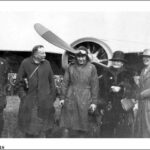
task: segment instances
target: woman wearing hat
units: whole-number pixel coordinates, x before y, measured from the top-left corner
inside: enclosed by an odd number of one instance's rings
[[[139,81],[139,87],[140,85],[138,99],[139,100],[138,105],[137,119],[135,131],[136,137],[147,138],[149,138],[150,136],[150,49],[145,49],[143,52],[142,56],[143,58],[143,62],[145,66],[146,67],[142,70]]]
[[[86,136],[89,131],[89,125],[88,112],[89,108],[94,112],[96,108],[98,91],[99,86],[98,84],[98,80],[97,71],[94,65],[90,63],[86,48],[82,46],[80,46],[77,50],[78,50],[78,52],[75,57],[76,59],[74,64],[69,65],[65,73],[64,78],[62,90],[62,95],[60,103],[62,104],[62,113],[61,117],[60,126],[64,128],[65,129],[65,133],[72,133],[68,131],[71,131],[76,134],[77,134],[77,137],[82,137]],[[66,137],[70,136],[72,135],[66,135]]]
[[[105,70],[101,79],[100,82],[101,95],[105,102],[104,113],[102,121],[101,131],[102,137],[130,137],[132,132],[131,132],[133,120],[133,113],[132,109],[126,111],[122,106],[121,100],[125,98],[129,99],[133,98],[133,89],[134,81],[132,77],[133,77],[131,72],[125,68],[124,63],[126,62],[124,58],[124,53],[121,51],[116,51],[113,55],[112,59],[109,60],[112,61],[112,66],[110,67]]]

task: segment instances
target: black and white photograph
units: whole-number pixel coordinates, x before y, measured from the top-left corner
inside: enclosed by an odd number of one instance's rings
[[[133,2],[123,1],[50,1],[21,1],[1,1],[0,4],[0,139],[0,149],[18,149],[22,148],[51,149],[71,148],[75,149],[82,148],[105,148],[110,149],[116,147],[121,149],[134,148],[147,148],[146,143],[150,137],[150,2],[132,1]]]

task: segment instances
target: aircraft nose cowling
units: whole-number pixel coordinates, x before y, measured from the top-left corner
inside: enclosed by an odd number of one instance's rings
[[[87,48],[89,59],[90,57],[91,62],[95,64],[96,66],[109,67],[111,65],[111,61],[107,61],[111,58],[112,58],[112,51],[108,45],[102,41],[98,39],[90,37],[86,37],[78,39],[71,44],[71,48],[72,47],[76,50],[79,48],[77,47],[83,46]],[[66,52],[62,55],[62,67],[65,68],[68,66],[68,63],[72,63],[74,60],[74,55],[70,53]]]

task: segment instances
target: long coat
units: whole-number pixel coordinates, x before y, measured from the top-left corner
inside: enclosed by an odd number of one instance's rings
[[[64,76],[63,87],[63,91],[62,98],[66,101],[62,110],[62,114],[60,124],[61,127],[70,128],[74,130],[88,131],[89,129],[89,124],[88,111],[90,104],[97,104],[97,98],[99,85],[98,84],[98,80],[97,71],[94,65],[89,62],[87,64],[83,66],[79,66],[76,64],[70,65],[66,71]]]
[[[136,126],[135,131],[135,136],[138,137],[145,138],[143,137],[148,138],[150,137],[150,66],[146,72],[145,67],[142,71],[140,77],[140,87],[138,93],[139,93],[138,98],[139,102],[138,109],[137,117],[135,128]]]
[[[18,121],[20,129],[23,131],[29,130],[28,129],[31,121],[31,117],[32,109],[36,102],[36,104],[38,108],[38,117],[42,118],[42,119],[46,120],[51,119],[49,118],[53,116],[53,103],[55,99],[55,86],[54,82],[53,73],[49,62],[46,60],[40,64],[38,69],[35,72],[31,78],[29,79],[30,76],[34,71],[37,66],[37,64],[35,64],[32,57],[31,57],[24,59],[23,62],[22,62],[18,72],[16,84],[19,86],[19,91],[18,93],[21,99],[21,103],[20,104],[18,117],[19,117]],[[23,84],[24,78],[27,78],[28,82],[28,90],[26,91]]]
[[[107,125],[109,129],[106,129],[108,131],[106,131],[107,133],[110,128],[110,135],[108,132],[108,136],[118,136],[118,137],[123,136],[125,136],[124,133],[127,133],[125,128],[124,127],[130,124],[130,126],[133,122],[133,113],[131,109],[129,112],[124,111],[121,104],[121,99],[126,98],[134,98],[134,86],[135,84],[133,78],[133,74],[129,71],[123,67],[119,69],[116,69],[112,67],[111,67],[107,69],[106,69],[103,74],[102,77],[99,82],[100,84],[101,93],[100,94],[104,102],[104,108],[105,112],[102,121],[103,125],[102,126],[102,130],[104,130]],[[113,92],[111,88],[111,86],[117,86],[121,87],[121,90],[118,92]],[[118,133],[114,133],[114,129],[117,130]],[[125,132],[123,133],[119,130],[124,130]]]
[[[0,111],[3,110],[3,109],[6,105],[7,101],[6,103],[6,90],[7,80],[8,74],[8,70],[9,66],[8,68],[8,62],[4,59],[0,57]]]

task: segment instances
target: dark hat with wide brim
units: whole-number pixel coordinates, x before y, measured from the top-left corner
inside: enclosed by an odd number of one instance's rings
[[[112,59],[108,59],[111,61],[117,61],[126,62],[126,60],[124,58],[125,56],[123,52],[121,51],[118,51],[114,52]]]

